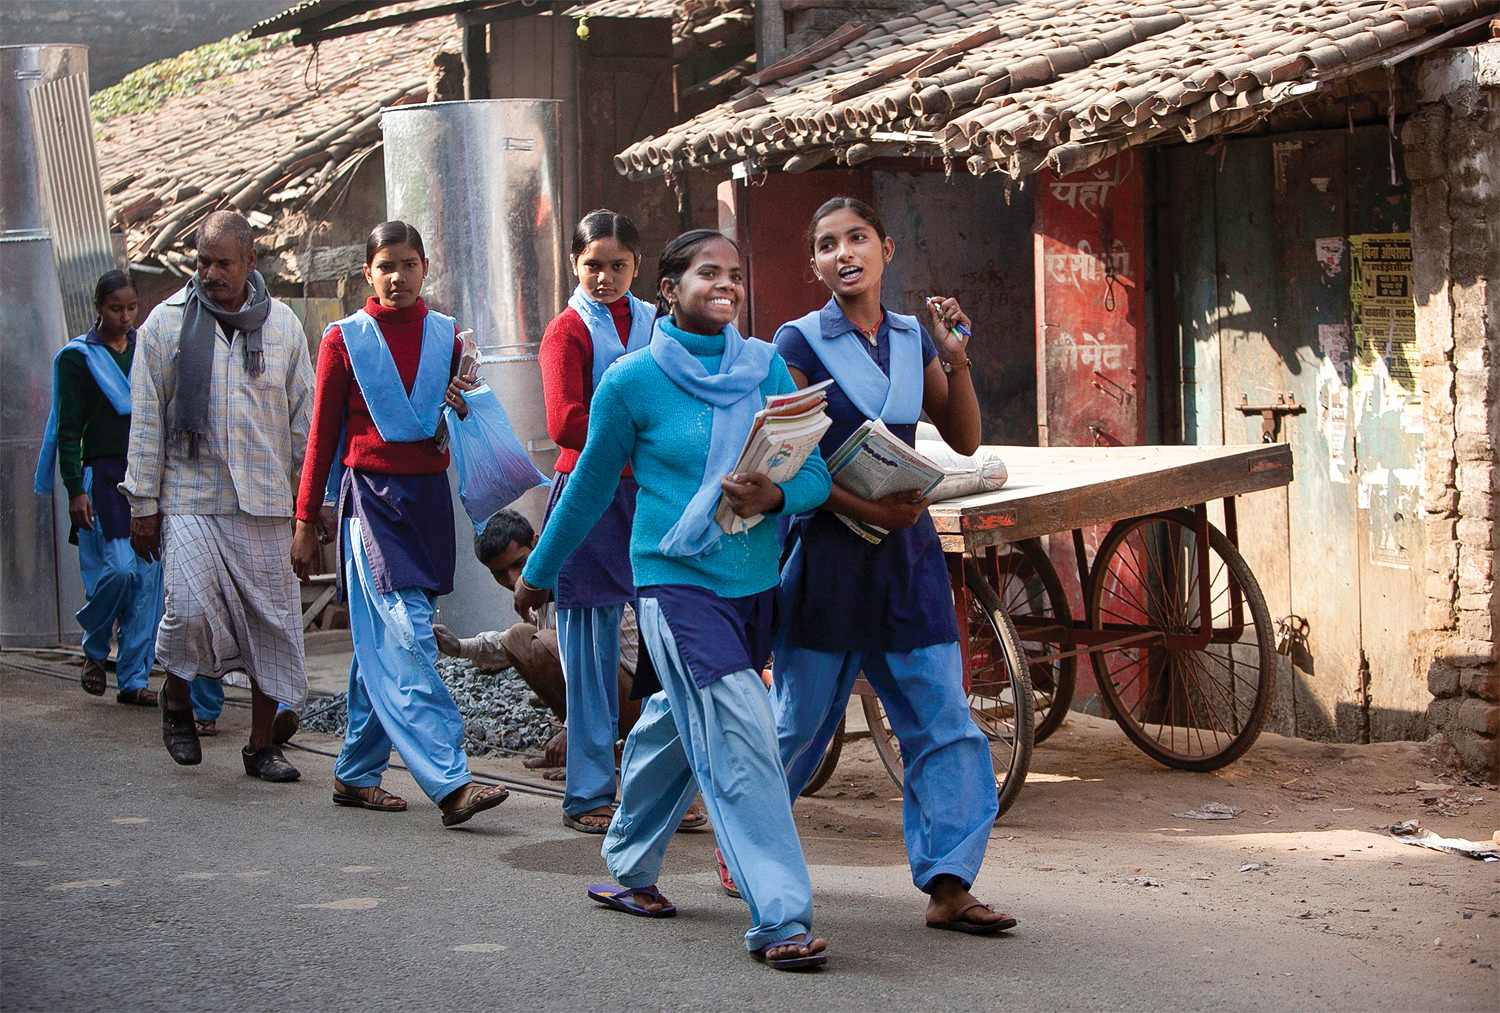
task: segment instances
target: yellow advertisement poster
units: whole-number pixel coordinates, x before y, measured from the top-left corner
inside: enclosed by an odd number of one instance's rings
[[[1384,358],[1389,376],[1409,392],[1416,392],[1418,360],[1415,344],[1415,317],[1412,287],[1412,246],[1410,233],[1354,235],[1350,237],[1352,267],[1351,300],[1357,358],[1360,365],[1369,368],[1377,358]]]

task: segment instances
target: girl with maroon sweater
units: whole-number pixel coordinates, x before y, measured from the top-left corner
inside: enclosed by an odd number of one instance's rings
[[[463,719],[434,667],[439,653],[432,625],[435,596],[453,591],[455,536],[447,469],[450,455],[433,441],[445,399],[463,414],[464,403],[454,384],[461,350],[453,319],[428,310],[419,295],[428,267],[420,234],[402,221],[378,225],[368,238],[365,277],[376,293],[361,310],[327,328],[318,355],[314,408],[297,501],[292,563],[304,580],[318,564],[322,506],[328,486],[336,487],[341,588],[349,608],[354,657],[350,670],[347,737],[335,765],[334,802],[388,813],[406,810],[406,802],[379,787],[394,745],[415,780],[442,810],[442,824],[452,826],[504,801],[506,790],[473,783],[462,746]],[[336,483],[327,480],[337,466]]]
[[[615,751],[620,704],[617,674],[619,629],[624,606],[636,600],[629,550],[637,487],[627,467],[610,506],[580,547],[568,557],[559,575],[556,598],[559,649],[566,682],[567,769],[563,807],[565,825],[584,833],[605,834],[616,792]],[[567,308],[548,325],[539,352],[550,437],[561,448],[547,510],[550,516],[585,445],[591,398],[605,370],[621,355],[649,345],[656,310],[628,292],[641,263],[640,234],[628,216],[598,209],[581,219],[571,241],[571,262],[578,281]]]

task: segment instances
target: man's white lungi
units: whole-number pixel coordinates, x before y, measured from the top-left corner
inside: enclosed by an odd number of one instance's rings
[[[188,680],[201,675],[243,685],[241,673],[248,674],[265,694],[294,709],[304,702],[307,690],[299,590],[289,557],[293,534],[290,518],[259,517],[239,513],[206,515],[166,515],[163,527],[163,572],[166,610],[157,635],[157,658],[170,674]]]

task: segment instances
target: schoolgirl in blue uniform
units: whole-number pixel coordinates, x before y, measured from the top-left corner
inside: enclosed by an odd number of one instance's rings
[[[591,402],[586,445],[517,586],[514,606],[523,614],[543,604],[565,561],[610,507],[625,464],[632,465],[638,488],[630,548],[639,601],[638,628],[663,689],[648,698],[623,750],[620,806],[605,837],[603,853],[619,886],[595,884],[588,895],[609,907],[646,917],[670,917],[676,910],[656,888],[664,851],[700,785],[723,854],[750,907],[753,923],[744,940],[752,955],[781,970],[823,964],[825,943],[811,935],[811,887],[779,758],[772,704],[759,675],[771,645],[779,577],[775,514],[811,510],[829,494],[828,471],[815,453],[789,481],[776,486],[766,476],[730,474],[765,396],[794,391],[794,381],[769,343],[741,337],[733,325],[745,295],[738,249],[718,232],[697,229],[673,240],[661,254],[657,317],[648,349],[627,353],[604,373]],[[712,517],[722,494],[739,516],[772,515],[743,534],[726,535]]]
[[[559,571],[555,593],[560,658],[566,682],[567,763],[563,810],[564,824],[582,833],[606,833],[616,790],[615,751],[619,722],[619,638],[624,605],[637,599],[628,552],[637,491],[634,476],[626,468],[609,507]],[[606,369],[627,352],[645,348],[651,340],[656,309],[628,291],[641,263],[640,232],[627,216],[600,208],[583,217],[572,237],[571,261],[578,283],[565,310],[549,324],[538,351],[550,434],[560,449],[546,515],[549,519],[585,446],[591,399]]]
[[[787,610],[773,665],[779,744],[793,799],[804,788],[834,734],[861,669],[875,688],[901,746],[904,768],[904,832],[914,884],[929,895],[927,925],[973,933],[994,933],[1017,923],[970,895],[999,805],[988,741],[972,720],[963,686],[962,658],[946,563],[926,502],[904,492],[868,502],[835,485],[823,507],[791,519],[781,580]],[[774,341],[799,387],[832,379],[826,410],[833,422],[821,444],[826,457],[867,419],[881,418],[898,437],[913,444],[917,420],[924,411],[954,449],[971,454],[980,440],[980,418],[965,346],[969,320],[951,297],[928,301],[936,342],[914,317],[890,312],[881,303],[881,276],[895,249],[873,209],[857,199],[836,196],[817,210],[807,234],[815,273],[833,294],[824,308],[780,327]],[[838,513],[891,531],[879,544],[870,544],[836,517]]]

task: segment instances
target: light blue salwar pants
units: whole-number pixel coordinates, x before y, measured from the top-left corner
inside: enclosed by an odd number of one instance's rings
[[[567,745],[564,812],[575,817],[612,804],[616,796],[615,747],[619,732],[619,632],[624,605],[557,610],[558,647],[565,678]]]
[[[361,788],[379,785],[394,745],[418,786],[436,803],[471,780],[463,745],[464,721],[435,667],[439,652],[432,626],[434,607],[429,593],[413,587],[382,594],[376,590],[356,517],[344,520],[345,587],[354,651],[348,690],[348,724],[345,741],[335,765],[334,776],[347,787]]]
[[[86,656],[102,663],[109,657],[111,635],[117,638],[116,678],[120,692],[146,688],[155,656],[155,638],[165,608],[161,563],[142,560],[134,552],[128,538],[106,539],[96,525],[95,529],[77,531],[80,568],[88,601],[74,614],[83,629],[82,646]],[[92,467],[83,469],[86,491],[92,488]]]
[[[962,682],[962,658],[957,643],[940,644],[905,652],[821,652],[779,643],[775,649],[773,671],[778,740],[792,798],[797,797],[810,779],[844,715],[854,683],[861,670],[877,692],[900,746],[903,763],[903,830],[914,884],[926,893],[936,875],[953,874],[968,888],[979,871],[999,806],[989,742],[972,720]]]
[[[222,680],[198,675],[190,681],[190,697],[195,719],[203,722],[214,721],[221,715],[224,706],[225,696]],[[277,713],[293,709],[278,701]]]
[[[777,759],[775,723],[769,697],[758,674],[746,668],[700,689],[685,664],[655,599],[642,598],[638,616],[642,646],[648,649],[664,690],[646,701],[624,747],[620,806],[605,838],[602,852],[615,879],[626,888],[639,888],[657,883],[665,850],[699,788],[727,866],[751,912],[752,926],[745,936],[746,949],[754,950],[810,932],[813,909],[809,875],[793,819],[785,774]]]

